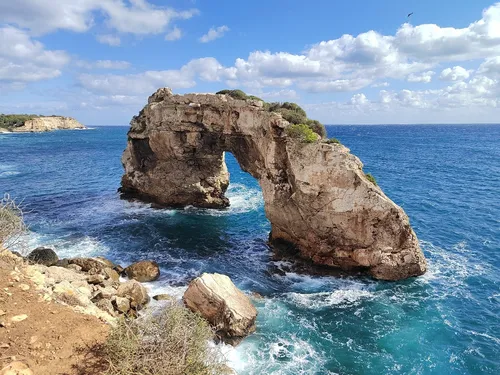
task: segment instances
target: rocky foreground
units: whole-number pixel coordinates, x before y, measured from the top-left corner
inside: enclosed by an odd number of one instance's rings
[[[48,248],[37,248],[24,258],[6,250],[0,252],[0,340],[1,368],[0,375],[30,374],[102,374],[107,366],[98,352],[105,340],[110,326],[114,326],[119,318],[134,319],[147,307],[151,299],[146,288],[139,281],[154,281],[160,276],[160,270],[154,261],[141,261],[124,268],[102,257],[59,259],[54,251]],[[247,296],[237,289],[227,276],[216,274],[204,274],[190,282],[183,299],[184,305],[204,318],[212,325],[217,339],[235,345],[246,336],[255,331],[256,310]],[[152,298],[173,303],[180,303],[168,295],[159,295]]]
[[[376,184],[364,173],[362,162],[343,145],[317,137],[306,141],[293,137],[289,130],[294,127],[278,113],[266,110],[263,101],[253,99],[241,100],[220,94],[196,94],[174,95],[170,89],[162,88],[152,95],[139,115],[133,118],[128,135],[128,145],[121,159],[125,169],[121,191],[124,197],[148,201],[164,207],[186,207],[223,208],[230,205],[225,193],[229,183],[229,176],[224,159],[224,152],[232,152],[242,168],[258,180],[262,190],[266,215],[271,224],[270,242],[277,247],[284,248],[315,264],[347,270],[364,270],[377,279],[398,280],[423,274],[426,270],[426,262],[415,234],[403,209],[390,200]]]

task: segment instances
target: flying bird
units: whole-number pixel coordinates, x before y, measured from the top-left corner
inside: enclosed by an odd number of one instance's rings
[[[408,18],[413,15],[413,12],[412,12],[408,14],[407,18]]]

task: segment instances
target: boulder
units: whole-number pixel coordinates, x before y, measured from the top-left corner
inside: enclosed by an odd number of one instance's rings
[[[33,263],[40,264],[47,266],[51,266],[57,263],[59,259],[57,255],[53,249],[44,247],[38,247],[31,252],[27,257],[27,260]]]
[[[185,304],[189,309],[205,318],[214,328],[218,336],[224,341],[232,344],[237,342],[249,334],[255,331],[255,322],[257,315],[257,311],[248,297],[235,286],[228,276],[217,274],[212,274],[204,273],[204,274],[190,282],[188,288],[184,294],[183,299]]]
[[[28,365],[22,362],[18,361],[14,361],[5,367],[0,371],[0,375],[34,375],[34,372],[30,369]]]
[[[121,284],[118,288],[116,292],[117,297],[127,297],[131,302],[131,307],[139,309],[149,302],[150,298],[145,287],[138,282],[134,280],[130,280],[126,282]]]
[[[160,275],[160,270],[158,264],[154,261],[144,260],[135,263],[129,266],[124,270],[128,277],[137,281],[142,282],[146,282],[153,281],[158,279]]]
[[[159,301],[175,301],[176,299],[172,296],[168,294],[160,294],[152,297],[154,300]]]
[[[74,264],[79,266],[83,272],[85,272],[91,274],[96,274],[101,273],[104,269],[108,267],[108,265],[102,261],[94,258],[73,258],[68,260],[70,264]]]
[[[128,298],[123,297],[119,297],[117,296],[114,300],[113,302],[115,307],[116,307],[116,310],[122,313],[127,313],[130,309],[130,302]]]

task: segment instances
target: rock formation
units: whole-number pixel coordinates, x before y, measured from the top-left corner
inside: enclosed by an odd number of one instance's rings
[[[255,331],[255,320],[257,316],[257,311],[248,297],[239,290],[232,282],[229,277],[219,274],[211,274],[205,273],[191,282],[183,297],[185,305],[194,312],[198,313],[210,323],[214,328],[218,336],[225,341],[232,344],[236,343],[249,334]]]
[[[148,260],[144,260],[131,264],[130,266],[126,267],[124,271],[130,279],[136,280],[140,282],[148,282],[157,280],[160,276],[160,269],[158,265],[155,261]]]
[[[15,132],[43,132],[55,130],[87,129],[87,128],[76,120],[70,117],[54,116],[43,116],[41,117],[36,117],[25,121],[24,125],[17,127],[13,127],[8,130]]]
[[[349,152],[345,146],[320,140],[312,143],[304,143],[287,135],[286,129],[291,125],[278,114],[265,110],[260,100],[237,100],[225,95],[207,94],[173,95],[169,89],[163,87],[150,97],[147,105],[132,121],[128,136],[128,145],[121,159],[125,169],[121,190],[124,197],[139,199],[167,207],[183,207],[189,205],[208,208],[224,208],[230,204],[224,194],[229,182],[229,176],[224,160],[224,151],[232,152],[243,170],[249,173],[259,181],[265,202],[265,211],[272,227],[270,242],[294,249],[300,257],[310,260],[316,264],[347,269],[364,269],[377,279],[397,280],[423,274],[426,269],[426,262],[406,214],[366,177],[360,160]]]

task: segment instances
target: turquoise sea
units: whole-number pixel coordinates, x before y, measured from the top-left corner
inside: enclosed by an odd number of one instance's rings
[[[144,204],[121,201],[117,193],[122,173],[120,158],[126,144],[127,127],[99,127],[85,131],[63,131],[40,134],[0,134],[0,193],[8,192],[23,203],[31,232],[23,241],[28,250],[38,245],[52,245],[61,256],[103,255],[124,265],[147,257],[161,263],[161,280],[147,285],[154,293],[164,291],[181,297],[187,283],[202,272],[219,272],[229,275],[242,290],[261,293],[265,299],[255,301],[259,312],[256,332],[235,349],[225,348],[231,365],[240,375],[285,374],[367,374],[500,374],[500,125],[410,125],[404,126],[328,126],[328,134],[342,140],[364,163],[366,172],[371,172],[387,195],[405,209],[418,236],[429,263],[429,271],[423,277],[399,282],[380,282],[369,278],[310,276],[290,271],[288,263],[273,260],[266,242],[269,230],[259,185],[251,176],[241,171],[231,154],[227,157],[231,178],[228,194],[232,206],[226,210],[155,210]]]

